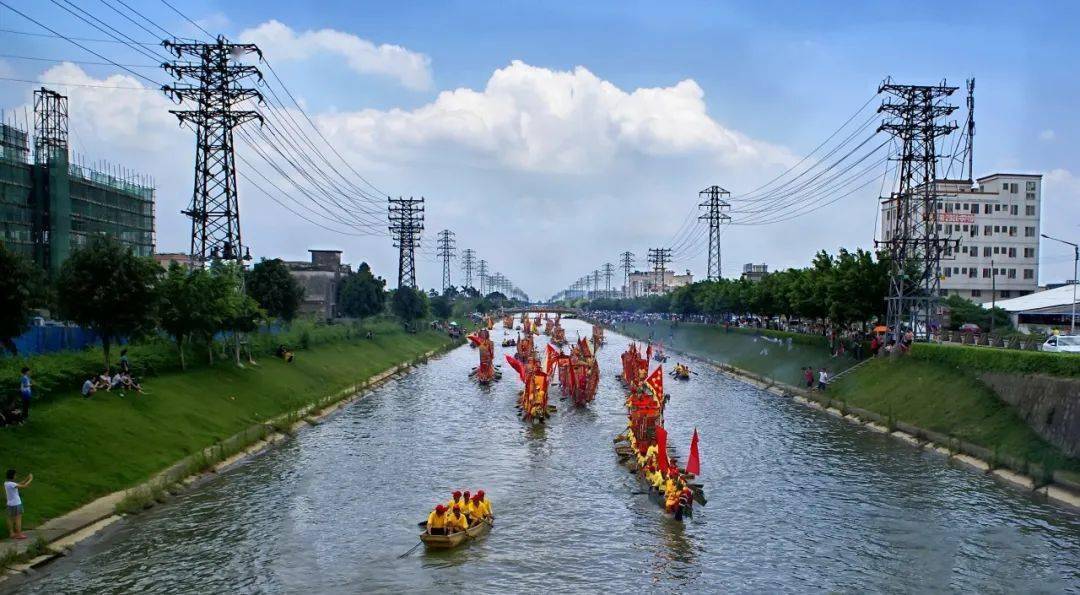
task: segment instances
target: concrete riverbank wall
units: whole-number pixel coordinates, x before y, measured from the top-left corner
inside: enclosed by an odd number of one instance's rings
[[[978,376],[1001,400],[1015,408],[1018,413],[1037,434],[1070,456],[1080,458],[1080,378],[1062,378],[1039,374],[1027,375],[984,372]]]

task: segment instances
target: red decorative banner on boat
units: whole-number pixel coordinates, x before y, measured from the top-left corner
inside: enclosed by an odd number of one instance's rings
[[[686,472],[696,475],[700,475],[699,437],[696,427],[692,437],[689,456],[686,463]]]
[[[522,382],[525,382],[525,371],[523,366],[520,361],[510,355],[506,355],[505,357],[510,366],[517,371]]]
[[[658,400],[662,401],[664,397],[663,386],[663,376],[662,365],[656,368],[646,379],[645,383],[654,394]]]

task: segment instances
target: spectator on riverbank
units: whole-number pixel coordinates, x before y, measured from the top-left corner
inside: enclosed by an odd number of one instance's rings
[[[15,482],[16,469],[7,469],[4,485],[7,505],[7,529],[10,537],[18,540],[25,539],[26,535],[22,531],[22,517],[24,509],[19,490],[30,486],[33,480],[33,473],[29,474],[23,482]]]
[[[814,385],[814,372],[812,367],[803,367],[803,373],[806,386],[807,389],[812,389]]]
[[[126,375],[130,375],[131,371],[131,368],[129,360],[127,356],[127,349],[123,348],[120,353],[119,368],[120,372]]]
[[[22,375],[20,382],[20,393],[23,409],[22,414],[23,422],[28,420],[30,404],[32,396],[32,383],[30,373],[30,368],[24,366],[21,370]]]
[[[818,389],[822,391],[826,390],[829,380],[829,374],[827,368],[822,367],[819,372],[818,385]]]
[[[83,384],[81,389],[81,393],[84,398],[88,398],[97,391],[97,386],[96,377],[92,376],[86,379]]]

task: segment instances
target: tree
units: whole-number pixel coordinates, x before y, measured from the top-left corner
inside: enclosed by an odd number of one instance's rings
[[[246,291],[268,315],[289,322],[295,318],[304,297],[304,289],[289,271],[281,259],[262,260],[251,268],[246,277]]]
[[[396,316],[401,319],[406,328],[411,328],[412,323],[427,316],[429,311],[429,304],[425,292],[408,287],[399,287],[394,293],[391,306]]]
[[[16,354],[17,350],[13,340],[25,331],[32,312],[33,299],[38,282],[38,276],[32,264],[25,258],[9,250],[0,241],[0,344],[12,354]]]
[[[63,265],[56,280],[58,310],[61,317],[94,330],[101,337],[105,365],[110,366],[110,349],[112,342],[122,337],[135,337],[152,329],[154,322],[156,293],[154,288],[162,269],[152,259],[138,256],[114,238],[106,236],[94,236],[85,247],[74,252]]]
[[[221,325],[221,330],[231,332],[233,336],[234,352],[235,365],[241,365],[240,356],[240,334],[257,331],[259,322],[265,319],[266,313],[253,298],[243,290],[244,271],[238,263],[228,261],[215,263],[210,274],[221,277],[220,283],[228,289],[223,296]]]
[[[382,312],[386,303],[385,281],[380,277],[375,277],[367,263],[361,263],[356,274],[348,276],[341,284],[339,288],[338,303],[342,313],[348,316],[361,319]]]
[[[209,274],[203,269],[187,269],[174,261],[160,281],[158,287],[158,317],[161,328],[173,338],[177,345],[182,369],[186,369],[186,362],[184,345],[191,335],[213,324],[205,319],[213,317],[212,306],[198,291],[206,285],[198,278]]]
[[[429,300],[432,312],[439,320],[446,320],[451,316],[453,309],[452,301],[445,296],[438,296]]]

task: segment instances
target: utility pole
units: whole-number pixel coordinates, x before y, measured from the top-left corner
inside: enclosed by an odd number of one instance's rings
[[[610,263],[605,263],[603,266],[603,271],[605,278],[605,297],[612,298],[611,286],[611,282],[614,271],[614,266]]]
[[[399,263],[398,288],[405,287],[416,288],[415,256],[415,249],[419,246],[420,236],[424,226],[424,198],[416,199],[412,197],[399,199],[388,198],[389,231],[393,234],[395,247],[399,248]]]
[[[729,192],[715,184],[699,192],[699,198],[703,200],[698,206],[707,208],[707,212],[699,217],[699,219],[708,221],[709,231],[709,241],[707,275],[707,281],[718,281],[721,277],[721,260],[720,227],[723,222],[730,221],[731,217],[722,211],[730,208],[730,204],[722,199],[731,196]]]
[[[968,115],[967,122],[967,145],[966,149],[968,164],[968,181],[974,182],[973,173],[973,141],[975,134],[974,107],[975,107],[974,93],[975,85],[975,78],[966,80],[968,93],[967,100]]]
[[[624,279],[623,294],[624,298],[630,298],[630,288],[629,277],[633,269],[635,255],[629,251],[625,251],[620,254],[621,264],[624,274]]]
[[[479,287],[481,297],[486,296],[487,292],[486,290],[487,286],[487,263],[484,259],[480,260],[478,265]]]
[[[462,264],[465,277],[463,288],[468,287],[473,287],[473,268],[475,264],[475,251],[472,249],[464,249],[462,256]]]
[[[890,116],[877,129],[893,135],[901,145],[900,155],[894,159],[899,162],[899,186],[891,195],[881,199],[886,211],[892,218],[892,226],[876,244],[887,252],[890,264],[889,290],[887,296],[887,323],[898,343],[907,327],[928,341],[934,329],[940,322],[940,289],[941,261],[943,256],[957,251],[959,240],[941,239],[937,224],[940,204],[937,188],[936,166],[942,156],[938,151],[939,140],[958,128],[955,123],[942,123],[943,119],[954,112],[957,107],[944,101],[958,89],[943,83],[936,85],[898,85],[887,79],[879,86],[879,92],[891,96],[877,110]]]
[[[997,271],[995,261],[993,258],[990,263],[991,265],[992,290],[991,292],[992,304],[990,316],[989,334],[992,336],[994,328],[994,311],[996,308],[996,279]]]
[[[256,54],[261,62],[262,54],[257,45],[230,43],[221,35],[212,43],[165,41],[163,46],[177,58],[174,62],[163,64],[163,69],[177,80],[176,84],[163,86],[162,91],[179,104],[192,101],[196,109],[170,110],[181,122],[194,129],[196,136],[194,190],[190,208],[181,212],[192,219],[190,253],[194,262],[200,266],[214,259],[234,260],[239,263],[250,259],[250,250],[242,244],[236,181],[233,128],[253,120],[264,121],[257,111],[234,109],[252,98],[262,104],[262,95],[253,88],[243,86],[244,80],[255,76],[261,81],[262,75],[255,66],[239,64],[238,58],[247,54]]]
[[[437,250],[438,257],[442,258],[443,264],[442,290],[444,295],[451,284],[450,267],[450,262],[455,254],[455,236],[454,232],[445,229],[438,233]]]

